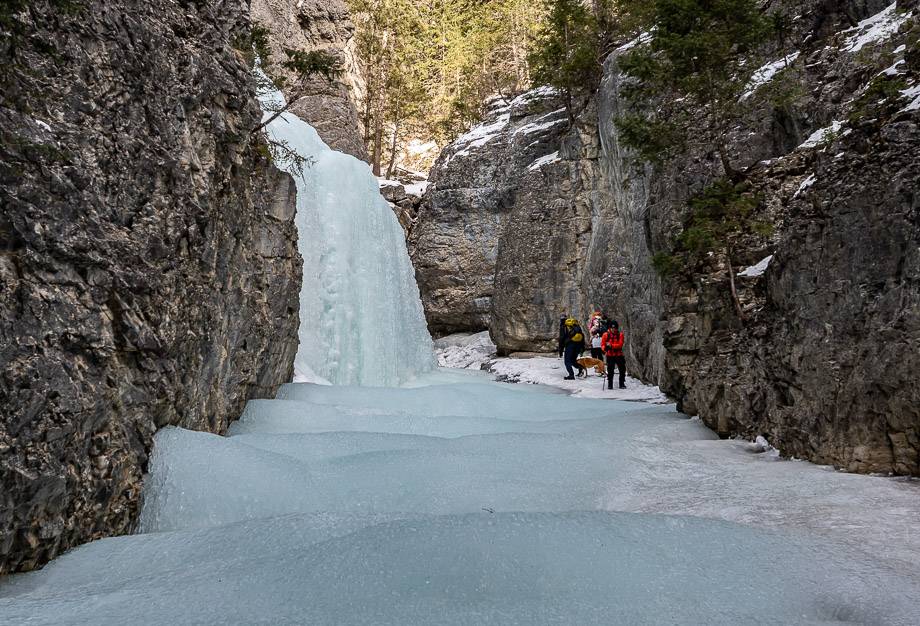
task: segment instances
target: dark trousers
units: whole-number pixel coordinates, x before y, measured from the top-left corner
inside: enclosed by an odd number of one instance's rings
[[[591,347],[591,354],[592,358],[603,361],[604,359],[602,348],[597,348]]]
[[[615,367],[619,369],[619,383],[620,387],[624,387],[625,383],[626,369],[625,356],[621,355],[615,356],[606,356],[606,366],[608,389],[613,389],[613,381],[614,369]]]
[[[581,369],[578,365],[576,361],[580,352],[581,347],[576,342],[570,342],[565,346],[564,353],[564,363],[568,376],[574,376],[573,368]]]

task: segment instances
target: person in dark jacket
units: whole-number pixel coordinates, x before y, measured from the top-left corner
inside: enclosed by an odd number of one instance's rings
[[[563,347],[564,363],[568,375],[563,379],[568,380],[574,380],[575,377],[573,368],[577,368],[580,372],[583,368],[577,362],[578,357],[584,349],[584,333],[579,323],[574,318],[569,318],[564,321],[564,343]]]
[[[563,357],[565,342],[566,328],[565,323],[568,318],[567,313],[563,312],[559,320],[558,345],[558,354],[560,358]]]
[[[619,330],[618,322],[614,320],[610,322],[608,329],[602,337],[602,350],[606,358],[606,368],[608,389],[613,389],[613,374],[615,366],[619,371],[619,388],[626,389],[625,380],[626,371],[625,362],[625,358],[623,354],[623,346],[625,338],[624,334]]]

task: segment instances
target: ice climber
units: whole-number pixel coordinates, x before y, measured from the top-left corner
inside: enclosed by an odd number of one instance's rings
[[[561,337],[562,349],[559,356],[564,356],[564,364],[568,375],[563,379],[568,380],[574,380],[575,376],[573,368],[577,368],[579,372],[583,369],[576,361],[581,352],[584,350],[584,335],[580,324],[573,318],[567,318],[564,323],[564,335]]]
[[[623,389],[626,388],[625,381],[626,370],[625,365],[625,358],[622,351],[625,337],[619,329],[618,321],[613,320],[602,337],[602,349],[606,358],[606,368],[608,389],[613,389],[613,378],[614,366],[619,370],[619,388]]]

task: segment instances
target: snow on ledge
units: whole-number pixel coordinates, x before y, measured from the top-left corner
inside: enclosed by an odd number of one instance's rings
[[[809,174],[807,178],[801,183],[798,189],[793,196],[793,199],[797,197],[806,190],[814,184],[817,180],[815,174]],[[837,155],[838,157],[841,155]]]
[[[767,268],[770,264],[774,255],[769,255],[756,264],[745,268],[737,274],[740,277],[750,277],[748,278],[758,277],[764,274]]]
[[[559,150],[537,159],[529,165],[527,169],[530,171],[537,171],[545,165],[560,161],[559,154]]]
[[[423,197],[429,186],[429,181],[424,180],[405,186],[404,188],[407,195],[418,197]]]
[[[514,131],[513,136],[516,137],[522,134],[531,134],[545,130],[568,121],[568,117],[547,120],[547,118],[552,118],[565,112],[564,107],[541,116],[534,121],[521,127]]]
[[[556,97],[560,95],[562,91],[550,86],[540,86],[523,93],[512,100],[510,104],[511,107],[522,105],[532,100]]]
[[[843,49],[848,52],[858,52],[867,45],[876,43],[889,38],[895,34],[903,23],[910,19],[912,12],[902,13],[897,12],[896,1],[878,13],[862,21],[858,25],[842,32],[850,34],[845,43]]]
[[[792,64],[799,56],[801,52],[797,51],[778,60],[764,65],[753,73],[744,93],[740,98],[741,102],[752,96],[758,88],[771,81],[778,72]]]
[[[510,121],[510,115],[507,113],[502,113],[495,121],[475,126],[466,133],[455,140],[454,145],[461,149],[451,156],[449,160],[456,157],[469,155],[473,149],[480,148],[500,134]]]
[[[810,135],[797,149],[813,148],[829,140],[843,128],[844,122],[835,120],[828,126],[817,130]],[[845,136],[851,132],[848,128],[840,136]]]
[[[920,82],[900,92],[902,97],[911,99],[911,102],[898,112],[920,110]]]
[[[652,35],[650,31],[642,32],[642,33],[634,39],[618,47],[615,51],[620,53],[628,51],[640,45],[642,45],[651,41]]]

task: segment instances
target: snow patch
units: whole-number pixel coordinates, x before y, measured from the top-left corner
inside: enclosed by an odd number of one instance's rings
[[[430,184],[428,180],[424,180],[405,186],[405,191],[407,195],[418,197],[422,197],[427,190]]]
[[[745,268],[738,273],[738,277],[747,277],[751,278],[763,275],[773,259],[773,255],[769,255],[754,265]]]
[[[899,112],[918,110],[920,108],[920,82],[900,92],[902,97],[911,99],[910,103]]]
[[[905,63],[905,59],[900,59],[880,73],[889,76],[895,76],[901,73],[901,70],[898,69],[898,66]]]
[[[798,189],[793,196],[794,199],[799,196],[803,192],[813,185],[817,180],[815,174],[810,174],[800,185]]]
[[[525,125],[517,129],[513,134],[515,137],[522,134],[531,134],[545,130],[566,122],[567,118],[545,120],[565,112],[564,108],[543,115],[533,122]]]
[[[747,90],[740,98],[741,101],[748,99],[761,86],[771,81],[776,74],[790,65],[799,57],[800,52],[796,51],[776,61],[766,64],[754,72],[747,86]]]
[[[897,12],[896,2],[876,14],[860,22],[857,26],[843,31],[845,33],[851,33],[845,42],[843,50],[850,52],[858,52],[867,45],[873,44],[889,38],[897,32],[901,25],[912,16],[912,12],[902,13]]]
[[[439,145],[434,141],[423,142],[417,139],[412,139],[405,148],[408,154],[415,156],[425,154],[431,152],[437,151]]]
[[[513,107],[523,105],[533,100],[550,98],[558,96],[561,92],[556,88],[549,86],[540,86],[524,93],[518,96],[511,101],[510,106]]]
[[[620,53],[628,51],[640,45],[642,45],[651,41],[652,36],[651,32],[647,31],[642,33],[632,40],[622,45],[616,49],[616,52],[620,52]]]
[[[656,404],[666,404],[670,401],[657,386],[647,385],[637,379],[627,376],[625,389],[606,390],[606,377],[597,376],[593,368],[589,369],[587,377],[573,380],[564,380],[566,373],[562,359],[548,356],[535,356],[527,358],[498,358],[491,362],[489,369],[499,381],[550,386],[563,390],[574,396],[585,398],[625,400],[646,402]]]
[[[469,131],[455,140],[454,145],[461,148],[461,149],[448,158],[448,162],[454,158],[469,155],[472,150],[480,148],[489,142],[497,136],[506,128],[510,121],[510,115],[507,113],[502,113],[495,121],[478,125],[474,127]]]
[[[812,148],[828,141],[843,128],[844,122],[835,120],[828,126],[817,130],[810,135],[797,149],[803,149]],[[840,136],[845,136],[851,132],[848,128]]]
[[[52,133],[52,129],[50,125],[43,121],[35,118],[33,118],[36,124],[45,130]]]
[[[434,341],[435,353],[441,367],[479,370],[481,365],[489,361],[496,353],[496,346],[491,340],[489,332],[485,331],[476,334],[459,333],[446,336]]]
[[[769,460],[781,460],[779,451],[769,443],[767,439],[761,435],[758,435],[753,442],[749,442],[747,445],[747,450],[752,453],[759,454],[765,454]]]
[[[541,168],[545,165],[560,161],[559,154],[559,150],[552,153],[544,156],[537,159],[528,166],[528,170],[533,171],[539,170]]]
[[[391,187],[397,187],[403,185],[399,182],[394,180],[379,178],[378,180],[378,184],[380,188]]]

